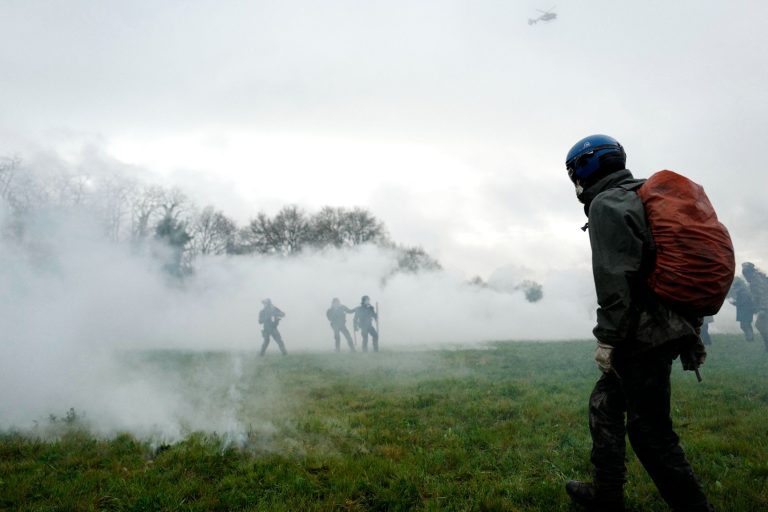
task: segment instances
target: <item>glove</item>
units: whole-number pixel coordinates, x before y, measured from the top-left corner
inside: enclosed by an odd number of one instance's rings
[[[596,346],[594,358],[599,369],[604,373],[611,373],[613,369],[611,359],[613,348],[612,346],[598,341]]]
[[[705,362],[707,355],[706,349],[700,337],[696,336],[692,336],[688,341],[684,342],[681,347],[680,358],[684,371],[695,371]]]

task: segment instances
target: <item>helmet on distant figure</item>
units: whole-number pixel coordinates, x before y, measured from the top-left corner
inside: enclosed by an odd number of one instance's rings
[[[571,180],[577,187],[577,195],[580,195],[579,188],[585,188],[608,174],[624,169],[626,164],[626,154],[621,144],[615,139],[607,135],[595,134],[584,138],[579,141],[571,148],[566,157],[566,169]]]
[[[365,295],[361,297],[361,304],[367,304],[371,301],[370,300],[369,296]]]

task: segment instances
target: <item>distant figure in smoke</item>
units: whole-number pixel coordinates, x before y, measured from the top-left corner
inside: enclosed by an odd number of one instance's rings
[[[369,297],[366,295],[361,298],[361,304],[354,311],[354,318],[353,322],[355,331],[360,330],[362,337],[362,348],[363,352],[367,352],[368,336],[372,336],[373,351],[378,353],[378,332],[373,326],[373,320],[379,321],[376,310],[371,306]]]
[[[681,447],[670,416],[671,370],[673,359],[680,355],[685,369],[692,370],[704,361],[706,352],[697,331],[702,319],[684,317],[657,300],[648,288],[643,274],[649,241],[643,235],[649,232],[644,205],[634,189],[641,185],[625,167],[626,155],[618,141],[605,135],[592,135],[576,143],[566,156],[566,168],[589,221],[588,228],[592,257],[593,276],[598,300],[597,324],[593,331],[597,341],[595,360],[602,373],[591,394],[589,402],[589,426],[592,439],[591,461],[594,469],[594,480],[590,483],[570,479],[564,487],[572,500],[592,511],[624,511],[623,487],[626,481],[626,439],[627,435],[638,458],[656,485],[662,497],[674,511],[708,512],[712,509]]]
[[[326,312],[326,316],[329,321],[334,334],[335,346],[335,351],[340,352],[340,334],[343,334],[347,341],[349,347],[352,352],[356,352],[350,333],[347,328],[346,323],[346,315],[349,313],[354,313],[355,311],[340,303],[339,298],[333,298],[331,306]]]
[[[259,322],[262,326],[263,343],[261,348],[260,355],[263,356],[270,342],[270,337],[274,339],[283,355],[287,354],[282,338],[277,328],[280,321],[285,315],[281,310],[272,304],[271,300],[268,298],[262,301],[263,307],[259,314]]]
[[[768,350],[768,276],[760,270],[756,268],[754,264],[750,262],[746,262],[742,264],[742,273],[749,285],[749,289],[753,302],[754,308],[756,315],[755,322],[755,326],[763,339],[767,352]]]
[[[708,331],[708,327],[711,322],[712,324],[714,320],[713,316],[707,316],[703,318],[703,322],[700,331],[700,336],[702,341],[705,346],[708,346],[712,344],[711,337]]]
[[[753,300],[747,285],[741,278],[737,277],[733,283],[730,302],[736,307],[736,319],[740,326],[746,340],[750,342],[754,340],[754,334],[752,325],[755,312],[755,308]]]

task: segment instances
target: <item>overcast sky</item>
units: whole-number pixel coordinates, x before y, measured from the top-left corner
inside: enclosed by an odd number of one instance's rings
[[[555,21],[530,25],[527,20],[552,5],[541,1],[397,1],[200,1],[73,1],[0,0],[0,153],[33,161],[35,152],[54,150],[75,163],[86,150],[157,174],[157,180],[183,187],[201,205],[212,203],[243,223],[262,209],[271,213],[289,202],[313,210],[325,205],[367,207],[387,224],[395,241],[422,245],[450,268],[485,275],[508,264],[543,273],[588,265],[588,239],[578,228],[585,219],[564,171],[564,155],[577,139],[592,133],[608,133],[621,141],[628,152],[628,167],[640,178],[665,167],[677,170],[704,185],[735,241],[738,261],[750,259],[768,267],[768,178],[763,170],[768,134],[768,3],[759,1],[560,1]]]

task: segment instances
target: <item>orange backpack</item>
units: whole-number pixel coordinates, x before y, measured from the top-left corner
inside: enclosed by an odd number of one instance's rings
[[[718,221],[716,213],[703,188],[687,178],[667,169],[654,174],[636,190],[644,206],[648,222],[656,247],[654,264],[648,277],[648,283],[652,291],[674,309],[688,315],[701,316],[713,315],[719,311],[733,282],[735,270],[734,248],[727,228]]]

